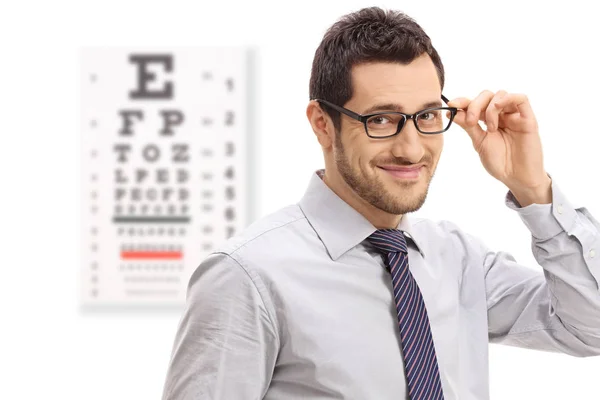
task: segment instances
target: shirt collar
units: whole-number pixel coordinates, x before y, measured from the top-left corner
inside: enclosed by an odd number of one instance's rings
[[[314,172],[304,195],[298,204],[309,222],[324,244],[331,258],[336,260],[347,251],[359,244],[372,234],[376,229],[365,217],[343,200],[325,184],[322,179],[323,169]],[[397,228],[405,232],[406,236],[423,256],[422,246],[418,246],[409,216],[404,214]]]

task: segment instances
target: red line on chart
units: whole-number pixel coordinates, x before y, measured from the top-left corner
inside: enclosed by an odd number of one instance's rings
[[[159,259],[163,260],[168,259],[182,259],[184,254],[180,251],[121,251],[121,259],[142,259],[146,260],[151,259]]]

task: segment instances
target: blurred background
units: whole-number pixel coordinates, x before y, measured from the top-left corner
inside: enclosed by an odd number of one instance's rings
[[[600,130],[596,97],[600,87],[596,61],[600,27],[586,0],[564,2],[488,1],[349,1],[341,2],[191,1],[58,1],[5,2],[0,7],[0,122],[3,141],[0,151],[0,249],[2,256],[0,284],[1,329],[0,334],[0,399],[56,398],[90,400],[159,400],[182,307],[119,307],[108,310],[82,311],[79,293],[81,263],[80,108],[80,50],[86,46],[139,47],[250,46],[257,51],[252,97],[253,189],[249,194],[255,207],[251,218],[259,218],[300,199],[314,170],[323,167],[322,153],[305,117],[311,60],[325,30],[342,15],[370,5],[399,9],[411,15],[428,32],[446,67],[446,97],[474,97],[484,90],[527,93],[539,122],[547,169],[575,206],[585,206],[600,219],[600,190],[597,183]],[[425,206],[417,213],[422,217],[453,220],[466,231],[480,236],[489,247],[510,251],[523,264],[539,270],[530,252],[530,235],[517,216],[504,206],[505,188],[483,170],[466,133],[456,126],[445,134],[445,148]],[[563,355],[492,345],[490,357],[491,398],[495,399],[596,399],[600,358],[577,359]]]

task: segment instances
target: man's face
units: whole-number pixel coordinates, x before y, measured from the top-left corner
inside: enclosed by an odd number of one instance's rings
[[[431,135],[424,135],[419,132],[412,121],[407,121],[399,135],[382,139],[374,139],[367,136],[363,124],[342,114],[340,131],[336,135],[333,152],[335,163],[340,176],[355,193],[373,206],[388,213],[398,215],[416,211],[423,205],[443,147],[443,134]],[[343,106],[360,114],[373,113],[380,111],[399,111],[407,113],[414,113],[428,107],[426,103],[437,102],[441,105],[441,89],[438,76],[432,61],[426,54],[407,65],[396,63],[371,63],[354,66],[352,70],[353,98]],[[397,104],[395,109],[386,108],[370,110],[374,105]]]

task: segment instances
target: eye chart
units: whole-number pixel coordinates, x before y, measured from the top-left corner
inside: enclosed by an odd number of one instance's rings
[[[184,305],[189,276],[200,262],[221,242],[246,226],[250,210],[248,194],[249,165],[247,104],[251,51],[245,48],[202,48],[155,50],[128,48],[86,48],[81,51],[80,108],[82,215],[80,291],[83,305]]]

